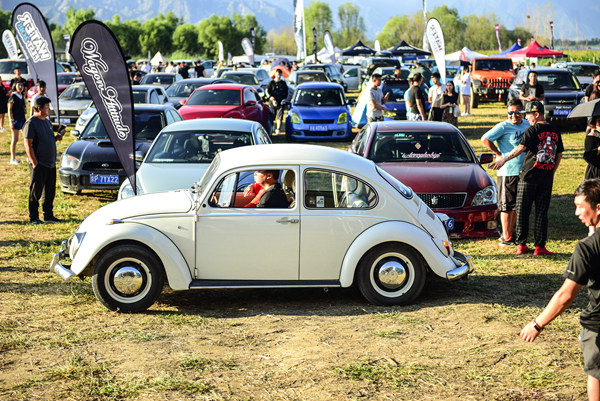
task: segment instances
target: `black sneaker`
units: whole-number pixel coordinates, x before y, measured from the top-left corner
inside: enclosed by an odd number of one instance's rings
[[[508,240],[504,240],[501,235],[500,240],[499,246],[515,246],[516,244],[514,240],[514,233]]]
[[[32,220],[31,219],[30,224],[35,225],[40,225],[44,224],[44,222],[38,219],[34,220]]]
[[[52,216],[48,218],[44,218],[44,222],[47,223],[61,223],[64,221],[53,216]]]

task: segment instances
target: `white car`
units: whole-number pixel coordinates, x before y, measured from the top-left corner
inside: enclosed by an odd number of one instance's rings
[[[344,71],[343,74],[344,80],[348,86],[348,90],[360,90],[361,72],[361,66],[353,64],[343,64],[342,66]]]
[[[362,293],[370,302],[380,305],[405,304],[414,300],[422,291],[429,272],[450,281],[465,277],[473,270],[471,258],[454,250],[442,220],[407,187],[367,159],[344,151],[321,146],[293,144],[275,144],[268,146],[241,147],[218,153],[204,176],[194,189],[159,193],[133,197],[104,206],[85,219],[70,239],[63,242],[51,263],[51,270],[67,281],[74,276],[91,276],[93,290],[98,300],[111,311],[136,312],[149,308],[159,297],[165,281],[174,290],[242,288],[348,287],[356,281]],[[255,176],[265,171],[280,172],[279,179],[289,201],[285,208],[262,208],[244,207],[252,200],[243,193]],[[69,267],[60,262],[68,256],[73,261]]]
[[[171,124],[161,131],[154,141],[145,158],[136,173],[137,194],[143,194],[180,189],[188,189],[202,177],[217,153],[232,148],[253,145],[271,144],[271,139],[260,123],[246,120],[214,118],[212,119],[194,119]],[[134,191],[128,178],[121,185],[118,195],[119,200],[134,196]]]

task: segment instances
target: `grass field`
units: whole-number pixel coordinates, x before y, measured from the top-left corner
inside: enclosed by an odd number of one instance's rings
[[[120,314],[107,311],[95,300],[89,279],[64,283],[47,268],[61,241],[69,237],[86,215],[117,198],[113,192],[85,192],[79,197],[57,193],[54,213],[66,223],[38,226],[27,225],[28,166],[9,166],[9,133],[0,133],[0,188],[3,206],[0,210],[0,400],[481,400],[587,400],[581,354],[577,341],[579,313],[586,303],[587,291],[581,293],[572,307],[548,327],[534,344],[523,343],[518,336],[521,327],[535,317],[562,283],[561,276],[577,241],[588,233],[574,215],[573,192],[584,176],[585,164],[582,159],[584,134],[561,126],[566,151],[556,177],[551,206],[548,248],[557,254],[547,258],[511,254],[514,249],[500,248],[496,239],[455,241],[455,248],[474,257],[476,271],[469,280],[450,283],[440,279],[431,280],[415,303],[404,307],[378,307],[368,304],[355,289],[239,290],[176,292],[166,288],[158,302],[144,314]],[[459,127],[479,154],[485,150],[478,138],[506,116],[503,104],[484,104],[472,111],[473,117],[459,119]],[[18,143],[18,158],[25,163],[23,142]],[[66,136],[58,151],[64,151],[73,138]],[[349,143],[327,143],[342,149]]]

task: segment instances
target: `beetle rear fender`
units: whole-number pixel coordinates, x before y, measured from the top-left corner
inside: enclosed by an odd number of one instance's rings
[[[169,285],[174,290],[187,290],[192,280],[189,266],[180,251],[172,241],[158,230],[143,224],[127,222],[127,223],[98,226],[92,231],[86,232],[85,237],[73,261],[71,269],[74,273],[79,275],[96,260],[98,255],[114,244],[124,242],[137,242],[152,250],[162,262]]]
[[[390,221],[377,224],[366,230],[357,237],[351,245],[345,255],[342,265],[340,276],[340,283],[342,287],[349,287],[353,282],[355,271],[361,259],[369,250],[383,243],[396,242],[408,245],[415,249],[423,258],[432,271],[437,275],[446,278],[446,272],[456,267],[452,260],[441,253],[433,241],[431,236],[421,228],[409,223],[397,221]]]

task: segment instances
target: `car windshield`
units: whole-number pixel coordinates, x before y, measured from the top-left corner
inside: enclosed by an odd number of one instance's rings
[[[24,61],[1,61],[0,64],[0,74],[14,74],[14,69],[16,68],[20,68],[22,74],[27,74],[29,73],[28,68],[26,61],[22,60]]]
[[[475,70],[492,71],[513,71],[513,67],[511,59],[501,60],[491,60],[476,60],[475,65]]]
[[[216,71],[216,76],[217,78],[221,78],[224,73],[233,69],[231,68],[222,68]]]
[[[239,90],[217,89],[207,89],[205,90],[201,89],[195,91],[191,96],[186,105],[241,105],[241,95]]]
[[[134,130],[136,139],[147,140],[154,140],[165,124],[162,114],[159,112],[135,112],[134,117]],[[98,113],[92,119],[82,134],[81,138],[96,139],[108,139],[109,137]]]
[[[133,100],[135,104],[147,103],[147,90],[140,90],[134,89],[132,92],[133,96]]]
[[[572,71],[574,75],[579,76],[592,77],[594,71],[599,69],[599,67],[595,65],[571,65],[567,68]]]
[[[457,73],[457,69],[456,68],[446,67],[445,72],[446,70],[446,78],[453,78],[455,77]],[[437,72],[439,72],[439,70],[437,66],[436,66],[431,69],[431,71],[432,73]]]
[[[343,94],[341,90],[336,88],[303,88],[296,91],[295,96],[294,104],[298,106],[341,106],[345,104]]]
[[[378,163],[389,162],[474,162],[473,156],[468,144],[462,138],[458,132],[377,132],[372,144],[370,151],[370,159]]]
[[[251,132],[244,132],[220,130],[191,130],[187,131],[166,132],[160,135],[156,140],[144,162],[147,163],[211,163],[215,157],[219,152],[238,147],[252,145],[254,142]]]
[[[231,80],[240,84],[249,85],[258,85],[259,83],[255,75],[251,74],[241,74],[233,72],[227,72],[223,74],[222,78],[227,79],[231,79]]]
[[[175,82],[175,75],[167,75],[153,74],[149,74],[145,76],[142,79],[140,83],[143,84],[152,84],[169,85]]]
[[[60,100],[91,100],[91,97],[87,88],[85,85],[72,85],[65,90],[60,96]]]
[[[166,89],[166,94],[170,97],[183,97],[187,98],[194,90],[207,84],[198,82],[194,83],[188,83],[185,81],[181,81],[176,83],[175,83],[170,86]]]
[[[69,85],[81,81],[81,77],[73,75],[57,75],[57,82],[58,84]]]
[[[407,82],[398,81],[391,84],[386,82],[382,87],[383,97],[389,93],[389,97],[388,102],[404,102],[404,96],[405,92],[410,88]]]
[[[538,72],[537,82],[543,86],[544,90],[581,90],[579,84],[575,78],[575,77],[568,73],[544,73]]]
[[[324,73],[318,72],[320,73],[311,73],[297,74],[297,77],[296,82],[298,85],[302,83],[309,82],[330,82],[330,81],[325,73]]]
[[[326,70],[324,66],[304,66],[299,69],[300,70],[312,70],[323,71],[325,72]]]

